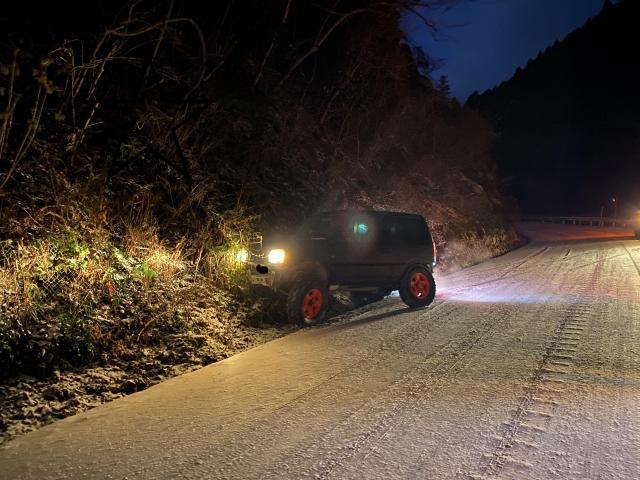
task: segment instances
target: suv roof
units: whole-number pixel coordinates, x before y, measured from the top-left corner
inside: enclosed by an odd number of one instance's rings
[[[316,215],[344,214],[351,214],[355,215],[362,214],[377,216],[403,216],[418,217],[422,217],[420,214],[401,212],[378,210],[330,210],[317,213]]]

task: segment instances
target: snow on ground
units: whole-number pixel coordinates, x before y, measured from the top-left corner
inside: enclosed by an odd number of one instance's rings
[[[548,241],[548,231],[529,233],[534,241],[519,250],[438,280],[440,288],[436,301],[426,310],[409,310],[395,297],[337,319],[327,326],[304,330],[21,437],[0,448],[0,478],[413,478],[640,479],[640,240],[586,241]]]

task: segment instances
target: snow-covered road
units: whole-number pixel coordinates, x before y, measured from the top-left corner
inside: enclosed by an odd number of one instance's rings
[[[503,478],[640,479],[640,241],[618,239],[610,241],[536,241],[504,256],[438,280],[440,294],[428,310],[409,310],[394,297],[328,325],[307,329],[18,438],[0,448],[0,478],[274,478]]]

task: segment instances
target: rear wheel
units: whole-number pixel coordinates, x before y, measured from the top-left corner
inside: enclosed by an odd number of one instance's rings
[[[327,283],[319,277],[303,274],[302,273],[294,282],[289,292],[287,300],[287,312],[289,320],[304,326],[309,326],[314,325],[326,319],[329,303],[329,295]]]
[[[432,303],[436,292],[436,286],[435,281],[431,273],[425,268],[417,265],[406,272],[401,281],[399,291],[401,297],[404,303],[413,308],[418,308],[425,307]]]

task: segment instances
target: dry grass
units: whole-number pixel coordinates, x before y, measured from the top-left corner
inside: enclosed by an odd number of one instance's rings
[[[0,264],[0,313],[8,317],[18,315],[24,318],[32,318],[36,313],[39,296],[39,290],[34,278],[39,275],[46,280],[52,274],[49,250],[49,244],[45,242],[41,248],[34,248],[19,242],[15,248],[10,248],[5,244],[2,254],[2,260]]]
[[[180,240],[175,246],[169,247],[159,240],[156,226],[151,226],[149,221],[144,226],[136,226],[128,225],[123,240],[124,253],[128,256],[137,259],[141,265],[145,265],[162,279],[168,281],[174,276],[179,273],[185,271],[188,267],[187,263],[183,257],[183,249],[186,242],[185,239]]]
[[[242,269],[236,258],[240,243],[234,240],[211,248],[204,253],[208,276],[200,273],[192,260],[186,258],[184,239],[173,245],[160,241],[156,228],[129,226],[123,236],[112,241],[90,231],[83,233],[67,228],[60,228],[29,243],[5,244],[2,250],[3,260],[0,264],[0,315],[3,319],[3,330],[9,330],[0,359],[3,374],[64,367],[65,363],[80,364],[93,362],[99,356],[115,357],[130,356],[143,347],[163,344],[172,335],[186,331],[217,336],[219,328],[228,329],[237,323],[231,319],[244,307],[229,294],[223,294],[222,290],[242,282]],[[33,356],[34,342],[39,346],[38,355]],[[237,314],[238,321],[242,322],[246,315]],[[227,342],[234,337],[227,333]]]
[[[518,237],[513,229],[497,228],[490,231],[481,230],[467,232],[448,242],[444,246],[443,253],[440,258],[440,267],[443,271],[450,272],[456,271],[476,264],[488,259],[505,253],[511,249],[518,241]]]

